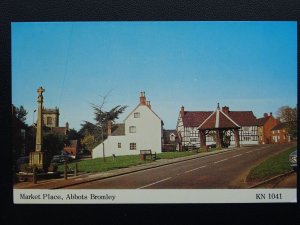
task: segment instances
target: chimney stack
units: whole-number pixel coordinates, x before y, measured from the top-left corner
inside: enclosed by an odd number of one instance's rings
[[[151,106],[150,101],[146,101],[147,106],[151,109]]]
[[[108,136],[111,136],[112,132],[112,122],[113,121],[109,120],[107,126],[108,130],[107,133]]]
[[[226,113],[224,114],[229,114],[229,107],[225,106],[223,107],[222,108],[222,112]]]
[[[272,116],[272,112],[270,112],[270,116]]]
[[[140,105],[146,105],[146,101],[145,92],[141,92],[140,99]]]
[[[181,108],[180,112],[183,117],[184,114],[184,106],[181,106]]]
[[[264,118],[267,118],[268,116],[268,114],[266,113],[264,113]]]
[[[66,130],[69,131],[69,123],[67,121],[65,125],[66,126]]]

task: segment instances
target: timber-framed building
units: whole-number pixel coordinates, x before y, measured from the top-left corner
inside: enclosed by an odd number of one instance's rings
[[[257,120],[252,111],[230,111],[229,107],[225,106],[220,109],[219,104],[215,111],[185,111],[183,105],[180,110],[176,128],[180,141],[182,149],[198,148],[201,147],[206,146],[221,145],[218,147],[224,147],[244,145],[258,144],[258,131]]]

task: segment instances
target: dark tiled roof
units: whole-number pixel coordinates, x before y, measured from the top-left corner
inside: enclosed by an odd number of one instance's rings
[[[164,128],[163,133],[164,136],[168,136],[172,133],[175,134],[176,138],[178,136],[177,133],[178,132],[174,129],[175,130],[165,130]]]
[[[212,111],[185,111],[182,119],[183,121],[183,125],[186,127],[197,127],[202,123],[203,123],[205,119],[207,119],[210,114],[214,112]]]
[[[214,111],[185,111],[182,119],[183,121],[183,125],[186,127],[197,127],[203,123],[213,112]],[[257,120],[252,111],[229,111],[229,112],[228,116],[235,122],[239,125],[242,126],[253,126],[257,125]]]
[[[222,111],[215,111],[209,116],[207,120],[203,122],[199,128],[204,129],[224,128],[237,128],[238,126],[234,120],[227,115],[226,114],[221,112]],[[218,118],[217,116],[218,114]]]
[[[65,135],[67,134],[67,128],[65,127],[52,127],[51,130],[54,134],[55,133]]]
[[[272,131],[275,130],[280,130],[284,129],[288,127],[288,123],[279,123],[279,124],[275,126],[271,129]]]
[[[112,132],[111,136],[120,136],[125,135],[125,125],[124,123],[122,124],[114,124],[112,128]]]
[[[265,124],[269,117],[261,117],[263,118],[258,118],[257,121],[257,125],[259,126],[263,126]]]
[[[257,124],[257,119],[254,115],[252,111],[230,111],[229,114],[230,118],[232,118],[235,122],[241,126],[256,126]]]

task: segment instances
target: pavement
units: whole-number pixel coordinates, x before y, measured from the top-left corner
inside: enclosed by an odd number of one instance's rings
[[[16,183],[14,186],[15,189],[58,189],[89,182],[108,178],[122,175],[127,174],[158,167],[166,165],[194,159],[204,157],[211,155],[220,154],[228,151],[232,151],[246,148],[248,147],[242,147],[240,148],[231,148],[213,151],[214,152],[204,152],[189,156],[172,159],[160,159],[153,162],[139,165],[126,168],[118,169],[113,170],[105,172],[87,173],[78,174],[78,176],[71,176],[66,180],[63,178],[47,180],[40,180],[35,184],[32,182],[24,182]]]

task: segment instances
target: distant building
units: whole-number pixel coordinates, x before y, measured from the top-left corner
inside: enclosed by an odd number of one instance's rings
[[[179,150],[180,146],[180,143],[178,135],[176,130],[165,130],[164,128],[163,133],[163,146],[162,151],[174,151]]]
[[[42,114],[43,116],[43,122],[44,126],[52,128],[53,127],[59,127],[59,110],[56,106],[54,109],[51,109],[43,108]]]
[[[162,138],[163,122],[157,114],[151,109],[150,101],[146,101],[145,92],[141,92],[140,101],[136,108],[125,118],[124,123],[120,124],[113,124],[110,120],[108,126],[108,136],[106,140],[102,143],[101,143],[92,150],[92,157],[95,158],[99,157],[103,157],[103,145],[104,147],[104,156],[112,156],[113,154],[117,156],[122,155],[133,155],[140,154],[140,150],[152,150],[152,152],[160,153],[162,150]]]
[[[59,112],[59,108],[55,107],[54,109],[50,108],[43,108],[43,117],[44,131],[47,132],[45,133],[50,132],[63,135],[67,135],[67,134],[69,130],[69,124],[70,123],[66,122],[65,127],[60,127],[59,124],[59,118],[60,114]]]
[[[271,129],[271,143],[278,144],[286,143],[291,142],[291,137],[288,132],[288,124],[286,123],[279,123]]]
[[[192,148],[199,148],[201,144],[199,129],[205,130],[205,145],[211,145],[216,144],[216,132],[218,129],[227,130],[224,134],[224,138],[229,137],[227,141],[229,145],[234,146],[235,144],[234,129],[238,129],[239,135],[239,144],[244,145],[258,144],[257,124],[257,120],[252,111],[230,111],[229,107],[225,106],[221,109],[218,107],[216,111],[185,111],[184,107],[182,106],[179,113],[176,129],[183,149],[187,149]]]
[[[271,132],[272,128],[280,123],[278,120],[273,117],[272,113],[269,114],[265,113],[264,112],[264,116],[262,118],[258,118],[257,120],[258,126],[258,134],[259,144],[268,144],[272,143],[272,137]]]

